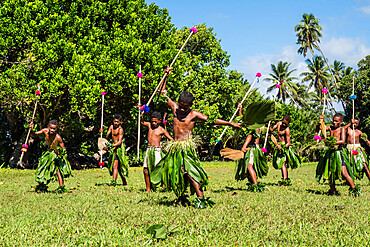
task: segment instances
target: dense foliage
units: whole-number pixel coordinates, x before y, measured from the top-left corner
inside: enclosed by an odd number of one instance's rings
[[[152,80],[143,79],[142,102],[147,101],[163,74],[163,70],[167,67],[190,32],[188,26],[178,30],[174,28],[166,9],[159,9],[155,4],[147,5],[143,0],[109,1],[92,0],[64,1],[24,1],[2,1],[0,9],[0,21],[5,24],[0,26],[0,37],[1,81],[0,90],[1,106],[9,126],[9,131],[14,151],[8,158],[14,167],[26,134],[23,125],[31,120],[37,86],[41,86],[41,97],[35,120],[39,127],[45,127],[50,119],[57,119],[60,124],[60,132],[65,140],[68,149],[90,155],[96,150],[96,139],[100,121],[101,100],[101,92],[106,91],[105,126],[112,122],[111,116],[116,113],[123,114],[126,143],[130,148],[136,145],[138,86],[137,74],[141,65],[143,74]],[[238,92],[246,83],[239,72],[224,69],[229,65],[229,56],[221,49],[220,42],[210,28],[198,24],[198,33],[192,37],[177,61],[172,71],[167,88],[171,97],[176,99],[183,90],[188,90],[194,93],[196,100],[194,107],[207,114],[213,114],[227,119],[235,107]],[[156,98],[152,108],[164,112],[168,110],[160,98]],[[202,130],[198,132],[209,140],[218,134],[212,129]]]

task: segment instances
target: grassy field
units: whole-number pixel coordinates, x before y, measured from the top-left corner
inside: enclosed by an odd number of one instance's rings
[[[268,189],[262,193],[254,193],[246,191],[246,181],[236,182],[233,178],[234,164],[230,162],[203,163],[210,178],[210,185],[205,194],[217,203],[213,208],[200,209],[173,205],[175,194],[166,192],[158,192],[147,195],[144,191],[142,168],[130,168],[129,186],[110,187],[105,184],[111,180],[108,171],[99,169],[73,171],[74,177],[66,181],[67,187],[76,187],[67,194],[35,193],[31,186],[36,186],[33,170],[20,170],[0,169],[0,246],[140,246],[144,245],[161,246],[302,246],[369,246],[369,209],[370,189],[367,178],[359,182],[363,195],[358,198],[348,197],[348,186],[338,186],[341,196],[331,197],[324,194],[329,188],[327,184],[320,185],[314,180],[315,164],[305,164],[298,169],[289,173],[294,185],[287,187],[276,186],[280,177],[280,172],[270,168],[269,175],[260,181],[267,184]],[[163,240],[152,240],[146,229],[153,224],[164,224],[169,227],[177,226],[179,231]],[[49,186],[53,191],[57,186],[57,181]]]

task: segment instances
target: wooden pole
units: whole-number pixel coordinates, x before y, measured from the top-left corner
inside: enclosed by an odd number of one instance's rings
[[[139,110],[138,115],[138,134],[137,141],[138,139],[137,146],[137,159],[139,162],[140,154],[140,142],[141,126],[141,120],[140,122],[141,115]],[[141,105],[141,77],[139,77],[139,105]],[[139,67],[139,73],[141,73],[141,64]]]
[[[259,81],[259,77],[256,76],[255,80],[254,81],[245,95],[240,103],[243,104],[243,103],[251,91],[255,83]],[[228,127],[229,126],[225,126],[224,130],[223,131],[219,137],[216,139],[220,140],[221,140],[221,139],[225,133]],[[239,110],[239,107],[238,107],[230,119],[229,122],[233,122],[232,121],[236,115]]]
[[[173,68],[172,67],[180,54],[187,43],[193,34],[197,32],[198,31],[194,31],[193,28],[192,28],[190,33],[186,40],[171,63],[169,67]],[[165,73],[151,96],[146,105],[149,106],[149,105],[157,92],[158,91],[160,87],[167,75],[167,73]]]
[[[268,124],[267,130],[266,132],[264,144],[263,148],[265,149],[267,144],[268,134],[269,134],[269,130],[271,123],[271,119]],[[273,99],[275,101],[277,97],[279,90],[278,88],[276,95],[275,93],[275,95]]]
[[[353,143],[353,150],[355,150],[355,131],[354,122],[352,125]],[[355,117],[355,99],[353,98],[352,100],[353,104],[352,119],[356,118]],[[352,95],[355,95],[354,82],[354,77],[353,75]]]
[[[104,117],[103,112],[104,114],[104,101],[105,97],[104,99],[105,94],[106,93],[102,92],[102,105],[101,109],[102,107],[101,114],[101,129],[103,129],[103,125],[104,123],[103,124]],[[100,163],[101,165],[102,161],[103,150],[100,150]],[[103,132],[101,132],[100,135],[101,138],[103,138]],[[102,169],[102,166],[101,167]]]
[[[320,115],[324,115],[326,106],[326,94],[324,94],[323,107],[322,114]],[[319,137],[321,133],[321,129],[320,128],[318,135]],[[320,141],[318,138],[317,143]]]
[[[39,94],[36,94],[36,99],[33,113],[31,121],[32,124],[34,120],[37,107],[38,104]],[[25,143],[23,144],[27,145],[31,130],[30,128],[29,128],[26,138]],[[22,161],[24,156],[24,152],[22,152],[19,162],[20,164]],[[38,84],[38,92],[40,92],[40,84]]]

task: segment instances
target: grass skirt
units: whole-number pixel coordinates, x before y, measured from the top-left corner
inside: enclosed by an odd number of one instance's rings
[[[262,151],[259,147],[260,146],[253,146],[244,154],[244,158],[236,161],[235,174],[235,179],[239,181],[249,177],[250,176],[247,169],[248,163],[252,163],[255,171],[258,178],[262,178],[262,177],[267,175],[268,171],[268,166],[267,162],[266,157]],[[251,152],[253,155],[253,161],[250,161],[251,156]]]
[[[279,151],[279,150],[275,148],[273,156],[272,164],[275,169],[281,169],[283,166],[285,160],[285,164],[286,168],[290,168],[293,169],[298,168],[301,164],[301,160],[299,156],[294,152],[290,146],[287,148],[282,146],[282,150]]]
[[[119,172],[123,174],[123,176],[128,176],[128,159],[125,148],[125,145],[122,143],[120,147],[113,148],[109,150],[108,170],[109,170],[110,175],[113,175],[113,167],[115,155],[117,155],[118,160],[119,162],[118,166]]]
[[[167,152],[160,162],[155,167],[151,172],[150,177],[153,188],[160,186],[163,183],[169,191],[173,190],[176,195],[179,196],[183,195],[189,184],[189,179],[185,178],[188,173],[199,185],[202,189],[208,185],[208,177],[199,160],[195,151],[196,144],[193,139],[188,139],[183,141],[176,141],[168,142],[165,148],[166,152]],[[195,192],[194,188],[191,185],[191,193]]]
[[[364,163],[367,164],[367,156],[360,144],[354,144],[356,145],[351,144],[347,144],[348,155],[350,163],[350,168],[349,172],[352,178],[362,179],[364,174]],[[353,155],[352,152],[354,149],[358,151],[358,155]]]
[[[149,171],[149,173],[153,170],[157,163],[159,163],[160,162],[156,162],[156,152],[159,152],[156,150],[160,150],[160,156],[161,160],[163,158],[165,154],[162,148],[156,147],[148,147],[146,153],[145,157],[146,159],[146,164]],[[145,164],[145,161],[144,162]]]
[[[346,149],[341,150],[339,149],[326,149],[321,155],[316,170],[316,179],[319,183],[322,178],[324,181],[329,180],[332,184],[337,179],[341,180],[342,176],[341,170],[343,162],[346,166],[350,176],[353,178],[353,173],[352,173],[348,158],[348,153]]]
[[[47,185],[49,182],[54,181],[57,179],[57,172],[59,168],[59,170],[63,178],[67,178],[72,175],[71,167],[66,154],[58,156],[54,151],[49,150],[44,152],[39,160],[39,162],[38,166],[36,170],[36,182]]]

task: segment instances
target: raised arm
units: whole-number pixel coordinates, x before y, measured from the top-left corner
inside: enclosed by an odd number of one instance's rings
[[[276,123],[272,128],[270,125],[269,130],[270,134],[271,133],[276,129],[277,129],[278,125],[278,123]]]
[[[167,97],[167,105],[169,105],[173,111],[175,111],[176,105],[176,104],[167,94],[166,86],[168,77],[171,73],[171,67],[167,67],[165,70],[166,77],[165,78],[163,84],[162,89],[160,93]]]
[[[148,122],[146,122],[141,119],[140,120],[141,125],[148,127],[150,127],[150,123]]]

